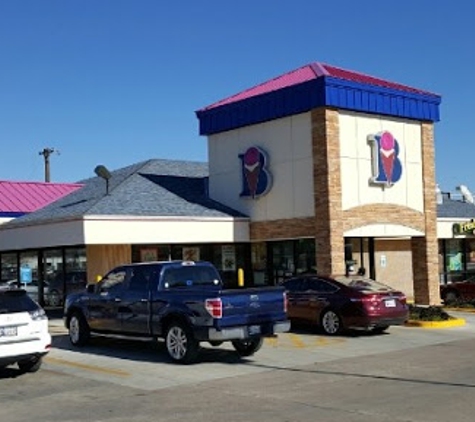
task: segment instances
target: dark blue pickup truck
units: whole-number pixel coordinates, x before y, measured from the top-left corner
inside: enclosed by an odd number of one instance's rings
[[[165,339],[166,349],[173,362],[188,363],[195,361],[198,355],[200,342],[208,342],[214,346],[230,340],[239,356],[250,356],[260,348],[264,338],[291,329],[286,314],[286,295],[282,287],[224,289],[218,271],[209,262],[169,261],[125,265],[112,269],[100,282],[88,286],[86,292],[68,295],[65,305],[65,324],[69,331],[70,342],[77,346],[86,345],[91,334],[124,336],[135,338]]]

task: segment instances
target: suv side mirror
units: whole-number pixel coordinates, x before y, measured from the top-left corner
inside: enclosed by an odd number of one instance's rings
[[[86,288],[87,293],[95,293],[96,287],[96,285],[94,284],[88,284]]]

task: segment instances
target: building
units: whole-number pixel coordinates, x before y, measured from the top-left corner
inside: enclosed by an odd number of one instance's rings
[[[237,269],[244,268],[247,285],[276,284],[289,275],[312,271],[320,273],[343,273],[350,263],[365,269],[367,274],[402,289],[419,303],[439,304],[439,259],[433,125],[439,118],[440,95],[320,63],[312,63],[197,111],[201,134],[208,139],[208,163],[151,160],[113,171],[108,192],[104,180],[98,177],[82,181],[82,188],[36,212],[6,224],[0,229],[0,263],[7,254],[38,253],[38,266],[44,266],[48,256],[62,257],[65,270],[83,265],[90,281],[113,266],[128,262],[156,259],[208,259],[216,264],[230,286],[235,282]],[[64,250],[75,250],[70,265]]]

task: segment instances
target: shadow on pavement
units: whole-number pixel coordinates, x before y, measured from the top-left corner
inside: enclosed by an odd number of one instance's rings
[[[101,337],[92,337],[88,345],[81,347],[75,347],[70,342],[67,334],[53,336],[52,345],[54,349],[64,350],[86,355],[93,355],[109,357],[131,361],[144,362],[166,363],[177,365],[169,358],[163,341],[139,341]],[[214,347],[206,343],[202,343],[199,356],[195,364],[210,363],[242,364],[248,362],[245,358],[241,358],[231,349],[226,349],[218,347]]]

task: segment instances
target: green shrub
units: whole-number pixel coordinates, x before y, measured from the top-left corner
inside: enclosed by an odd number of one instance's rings
[[[423,307],[415,305],[409,305],[409,320],[424,321],[446,321],[453,318],[440,306],[433,306]]]
[[[475,300],[471,300],[457,299],[457,300],[449,302],[445,304],[445,307],[454,308],[461,308],[474,309],[475,307]]]

